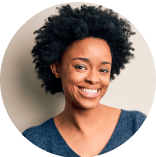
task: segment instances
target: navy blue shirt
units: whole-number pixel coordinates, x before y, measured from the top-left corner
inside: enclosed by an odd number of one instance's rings
[[[41,124],[41,125],[29,128],[23,132],[23,136],[24,136],[30,141],[34,144],[42,149],[47,151],[53,154],[62,156],[67,157],[81,157],[75,153],[67,144],[59,132],[55,125],[53,118],[52,118]],[[112,135],[110,139],[104,148],[99,155],[103,154],[116,148],[128,140],[130,137],[134,135],[136,131],[137,131],[144,121],[146,117],[146,115],[138,111],[127,111],[122,109],[121,112],[118,122]]]

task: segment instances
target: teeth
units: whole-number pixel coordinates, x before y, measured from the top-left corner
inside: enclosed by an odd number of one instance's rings
[[[80,90],[86,93],[93,94],[97,93],[97,89],[95,90],[87,89],[84,88],[80,89]]]

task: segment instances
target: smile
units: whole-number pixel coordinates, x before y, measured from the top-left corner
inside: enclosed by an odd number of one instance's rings
[[[96,89],[92,90],[94,89],[80,88],[78,87],[79,92],[84,96],[87,97],[94,97],[98,96],[99,92],[98,93],[99,89]]]
[[[98,90],[97,89],[95,90],[87,89],[84,88],[80,89],[81,91],[86,93],[93,94],[97,93]]]

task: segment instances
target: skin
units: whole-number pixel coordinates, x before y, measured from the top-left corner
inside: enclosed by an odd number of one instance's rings
[[[98,155],[102,150],[105,146],[109,140],[115,128],[119,118],[121,110],[106,106],[107,105],[100,104],[100,100],[105,94],[108,88],[109,84],[111,67],[112,59],[110,49],[107,43],[102,39],[90,37],[85,39],[74,41],[64,53],[62,57],[61,64],[57,63],[50,64],[50,67],[52,71],[56,78],[61,78],[65,99],[65,108],[63,112],[54,118],[55,125],[66,142],[71,149],[81,157],[90,157]],[[80,89],[85,89],[98,89],[98,93],[92,94],[85,93]]]

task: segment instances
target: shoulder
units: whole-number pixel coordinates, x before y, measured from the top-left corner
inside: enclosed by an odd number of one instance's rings
[[[51,146],[53,143],[52,136],[54,136],[56,131],[55,128],[54,122],[52,117],[51,119],[50,119],[38,126],[31,127],[25,130],[22,134],[25,138],[26,138],[31,142],[41,148],[45,150],[47,150],[47,147],[46,149],[48,142]],[[49,141],[50,138],[48,137],[51,137],[51,140]]]
[[[121,132],[123,135],[127,134],[125,135],[133,136],[141,127],[145,121],[146,119],[146,115],[139,111],[131,111],[121,110],[121,114],[118,122],[118,127]]]
[[[23,136],[30,135],[33,133],[39,134],[48,133],[46,132],[50,129],[49,128],[53,129],[54,125],[53,122],[53,118],[50,119],[40,125],[31,127],[27,129],[21,134],[25,135]]]
[[[146,115],[139,111],[129,111],[121,109],[121,113],[117,124],[115,129],[112,135],[103,152],[104,153],[105,153],[114,149],[121,145],[132,137],[141,126],[146,118]]]
[[[143,123],[146,118],[146,115],[139,111],[132,110],[134,111],[121,110],[121,114],[119,120],[119,122],[124,128],[131,129],[131,132],[132,130],[134,134],[140,127]]]

